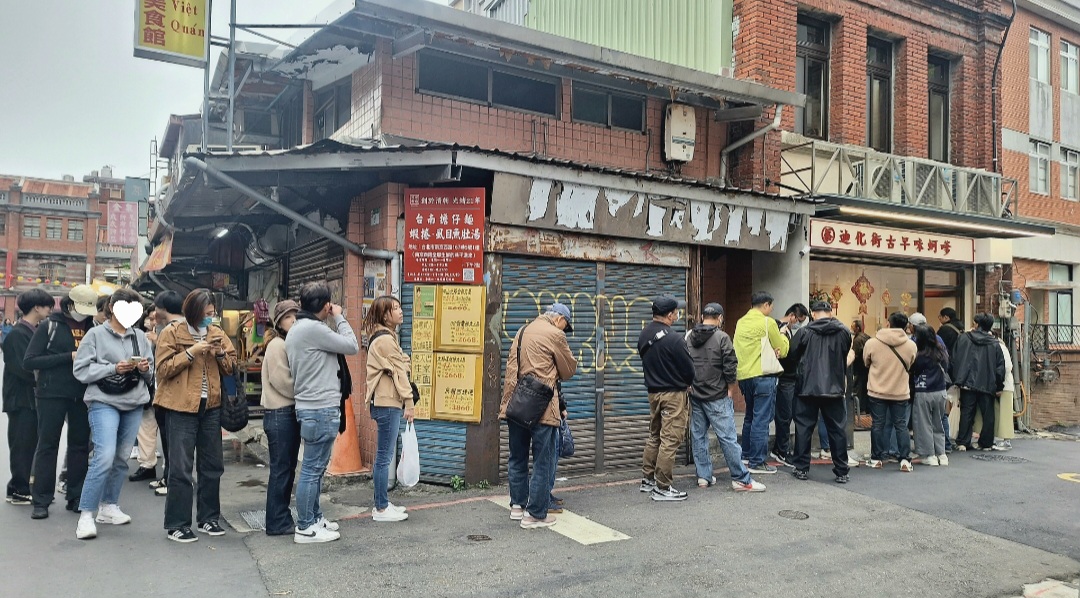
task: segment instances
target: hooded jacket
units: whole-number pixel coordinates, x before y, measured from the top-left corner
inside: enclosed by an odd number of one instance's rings
[[[737,370],[738,364],[731,338],[715,325],[698,324],[687,336],[689,352],[694,364],[695,375],[690,398],[703,402],[716,401],[727,396],[729,386],[737,383]]]
[[[869,369],[867,392],[870,397],[881,400],[903,401],[910,400],[909,371],[915,360],[917,352],[917,346],[908,336],[905,330],[897,328],[883,328],[876,333],[875,337],[866,342],[863,352],[864,362]]]
[[[154,357],[152,345],[142,330],[135,328],[128,329],[122,334],[116,332],[109,323],[95,327],[88,331],[81,344],[73,364],[73,372],[76,378],[88,385],[83,399],[87,403],[98,402],[115,408],[120,411],[129,411],[148,404],[151,400],[149,389],[154,380]],[[118,394],[108,394],[101,390],[95,383],[117,373],[116,369],[118,364],[135,356],[135,346],[138,346],[138,356],[148,361],[150,367],[145,373],[135,370],[134,374],[142,378],[142,383],[124,393]]]
[[[989,394],[1003,391],[1006,372],[1004,357],[996,337],[979,329],[960,335],[956,342],[952,358],[951,375],[955,384],[963,388]]]
[[[638,338],[638,353],[642,360],[645,384],[649,393],[674,392],[684,392],[694,384],[695,371],[694,363],[690,356],[685,338],[681,335],[674,332],[671,327],[661,322],[654,320],[645,326]]]
[[[2,342],[4,363],[2,396],[3,400],[3,411],[8,413],[20,410],[35,410],[35,381],[34,372],[24,368],[24,358],[35,329],[25,320],[21,320],[5,334]]]
[[[797,396],[802,397],[843,398],[846,393],[846,357],[852,341],[852,335],[849,329],[836,318],[823,318],[814,321],[802,328],[795,334],[789,357],[793,357],[798,364],[797,373]]]
[[[78,349],[91,321],[89,318],[78,324],[60,312],[55,312],[39,324],[27,349],[23,364],[27,370],[37,370],[36,392],[38,398],[53,399],[82,400],[87,386],[79,381],[74,374],[73,369],[74,361],[72,355]]]

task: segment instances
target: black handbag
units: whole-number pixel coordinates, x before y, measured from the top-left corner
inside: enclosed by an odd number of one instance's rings
[[[141,374],[136,370],[122,374],[114,374],[97,381],[96,384],[101,391],[107,394],[116,395],[127,393],[137,387],[142,378]],[[139,357],[140,353],[137,340],[137,336],[133,333],[131,340],[133,348],[133,357]]]
[[[235,395],[225,391],[224,377],[223,375],[220,420],[221,427],[229,432],[236,432],[246,427],[249,421],[249,408],[246,394],[242,385],[237,381]],[[236,373],[231,376],[236,379]]]
[[[523,337],[524,327],[518,334],[517,341],[517,360],[519,376],[517,384],[506,407],[505,414],[507,420],[525,428],[531,428],[539,422],[547,410],[554,395],[554,389],[548,386],[531,374],[521,376],[521,342]]]

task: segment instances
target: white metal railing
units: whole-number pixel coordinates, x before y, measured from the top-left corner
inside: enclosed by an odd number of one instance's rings
[[[925,159],[883,153],[873,150],[814,140],[781,149],[781,187],[787,194],[808,196],[837,195],[903,205],[929,207],[959,213],[1008,218],[1016,213],[1016,181],[988,171],[957,166]]]
[[[38,194],[27,194],[23,196],[21,201],[22,205],[43,207],[60,209],[81,210],[87,210],[88,206],[86,199],[72,198]]]

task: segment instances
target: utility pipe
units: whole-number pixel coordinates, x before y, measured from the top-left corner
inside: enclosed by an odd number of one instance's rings
[[[779,127],[782,117],[784,104],[777,104],[774,119],[769,124],[726,146],[721,152],[720,177],[721,183],[726,186],[727,182],[728,158],[731,152]]]

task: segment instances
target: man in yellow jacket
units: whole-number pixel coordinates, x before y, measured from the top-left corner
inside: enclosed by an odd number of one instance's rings
[[[770,315],[773,309],[774,298],[768,292],[754,292],[751,298],[752,308],[738,321],[733,341],[738,363],[737,377],[746,405],[741,442],[744,456],[748,460],[750,474],[775,474],[777,469],[766,462],[769,437],[769,427],[774,418],[775,405],[778,376],[783,371],[763,366],[764,339],[768,338],[768,345],[776,357],[785,357],[789,350],[789,341]]]

